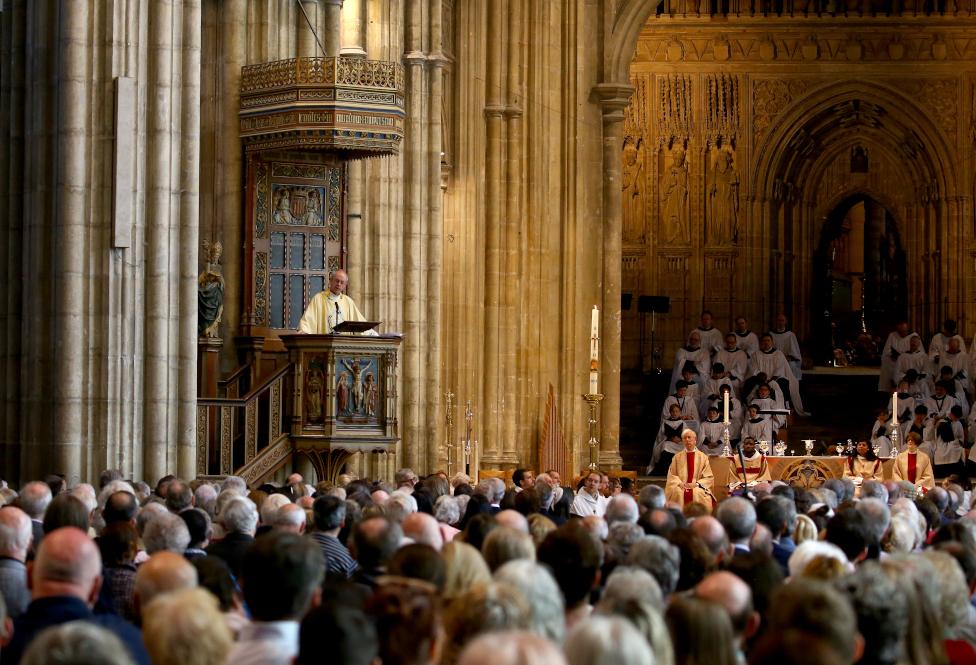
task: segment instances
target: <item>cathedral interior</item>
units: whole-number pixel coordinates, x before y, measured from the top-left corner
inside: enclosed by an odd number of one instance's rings
[[[0,290],[0,474],[14,480],[58,472],[83,481],[110,467],[151,482],[169,472],[185,477],[243,472],[253,482],[295,469],[390,478],[396,468],[494,471],[548,463],[546,440],[564,448],[567,467],[643,468],[649,451],[648,414],[660,409],[655,369],[665,370],[705,309],[724,332],[742,315],[758,332],[783,312],[800,341],[806,367],[822,367],[863,332],[883,339],[903,319],[926,338],[952,317],[968,341],[976,331],[976,219],[974,211],[976,120],[976,2],[966,0],[4,0],[0,5],[1,256],[5,257]],[[340,267],[349,274],[348,293],[381,333],[403,335],[383,366],[381,423],[347,448],[307,443],[328,436],[328,425],[299,431],[299,397],[314,388],[290,336],[311,299]],[[330,369],[313,380],[328,404],[336,393]],[[597,367],[599,400],[593,412],[585,399],[591,367]],[[591,314],[598,307],[599,352],[591,365]],[[828,399],[842,378],[811,383]],[[868,392],[861,421],[870,429],[875,394]]]

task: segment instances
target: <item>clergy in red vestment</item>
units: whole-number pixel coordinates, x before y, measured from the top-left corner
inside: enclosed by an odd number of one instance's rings
[[[697,434],[692,430],[685,430],[682,434],[683,450],[675,454],[668,471],[665,493],[667,500],[682,507],[691,503],[700,503],[711,512],[714,501],[712,490],[714,478],[708,456],[697,448]]]

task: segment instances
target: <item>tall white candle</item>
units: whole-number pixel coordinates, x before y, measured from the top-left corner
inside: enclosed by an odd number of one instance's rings
[[[594,395],[598,394],[598,371],[591,371],[589,379],[589,394]]]
[[[725,391],[723,392],[724,414],[724,419],[723,421],[726,425],[729,424],[729,392]]]
[[[598,361],[599,357],[599,309],[595,304],[591,313],[591,361]]]
[[[897,428],[898,424],[898,394],[896,390],[892,396],[892,421],[893,427]]]

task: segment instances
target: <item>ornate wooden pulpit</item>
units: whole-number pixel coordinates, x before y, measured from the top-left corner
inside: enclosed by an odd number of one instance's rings
[[[397,396],[398,350],[402,339],[400,335],[363,336],[348,335],[291,334],[281,336],[294,369],[291,382],[291,439],[296,453],[308,456],[315,468],[320,480],[335,480],[343,465],[354,453],[380,450],[394,454],[398,439]]]

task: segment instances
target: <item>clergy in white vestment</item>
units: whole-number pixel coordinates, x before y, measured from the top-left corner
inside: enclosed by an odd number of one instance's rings
[[[781,391],[775,390],[769,383],[764,383],[759,385],[754,396],[750,396],[746,399],[748,404],[758,404],[760,412],[766,412],[772,410],[781,410],[785,409],[785,404],[783,400]],[[786,425],[786,415],[770,415],[773,430],[777,431]]]
[[[936,477],[943,478],[953,474],[964,475],[965,471],[964,461],[967,453],[968,439],[964,424],[961,418],[961,408],[956,404],[950,411],[949,416],[936,422],[934,443],[935,447],[932,460]]]
[[[957,405],[956,399],[948,394],[951,383],[939,381],[935,386],[935,390],[934,394],[922,403],[927,407],[929,419],[938,420],[948,418],[951,408]]]
[[[700,503],[710,512],[716,502],[712,493],[714,478],[708,456],[697,449],[697,438],[693,432],[687,431],[683,435],[683,450],[675,454],[668,469],[665,490],[665,499],[682,507],[694,503]]]
[[[601,494],[599,490],[602,480],[602,474],[596,470],[589,470],[586,476],[583,487],[576,495],[570,509],[570,514],[582,517],[594,516],[601,517],[605,515],[608,499]]]
[[[705,414],[709,406],[716,403],[721,398],[721,387],[724,385],[731,385],[734,395],[741,391],[741,380],[730,376],[722,363],[716,362],[712,364],[712,371],[711,375],[700,387],[700,396],[698,400],[699,406],[699,414]]]
[[[804,415],[802,400],[800,395],[799,384],[783,353],[774,347],[772,335],[765,333],[760,337],[760,350],[750,358],[749,373],[746,390],[750,391],[755,384],[776,381],[784,392],[784,402],[788,402],[790,407],[799,415]]]
[[[745,351],[747,355],[751,357],[759,348],[759,340],[757,334],[749,329],[747,318],[741,316],[736,318],[734,334],[736,335],[738,347]]]
[[[331,334],[336,325],[346,321],[362,321],[366,320],[352,299],[344,293],[348,282],[348,276],[345,270],[339,269],[330,276],[328,289],[317,294],[313,297],[300,321],[299,329],[302,333],[317,334]],[[376,336],[376,331],[370,330],[362,334]]]
[[[652,450],[651,462],[648,467],[648,473],[652,475],[663,475],[663,471],[669,466],[671,457],[682,450],[681,437],[686,430],[690,430],[696,434],[696,440],[699,425],[697,421],[684,418],[680,414],[676,405],[672,404],[669,416],[662,420]],[[657,467],[657,473],[654,472]]]
[[[971,366],[971,360],[969,354],[962,350],[958,336],[949,339],[946,349],[939,355],[940,361],[933,365],[933,372],[938,376],[942,368],[949,366],[952,370],[952,379],[957,383],[957,388],[962,390],[971,396],[973,392],[973,385],[970,372]]]
[[[787,326],[787,319],[785,315],[781,313],[776,316],[774,329],[769,332],[773,338],[774,346],[783,353],[794,375],[798,381],[802,379],[802,359],[800,347],[796,336]]]
[[[896,382],[900,382],[908,371],[914,368],[918,381],[927,382],[931,378],[932,370],[930,358],[925,354],[920,335],[913,333],[909,335],[909,348],[900,354],[895,363],[894,377]]]
[[[721,421],[719,413],[719,408],[717,404],[712,404],[707,411],[707,418],[700,423],[700,432],[699,449],[703,452],[710,456],[716,456],[721,455],[724,445],[723,436],[726,425]]]
[[[701,313],[700,325],[691,332],[698,332],[701,342],[702,348],[706,349],[712,355],[723,347],[723,335],[721,331],[713,326],[713,317],[710,311],[706,310]]]
[[[672,406],[677,405],[679,409],[678,414],[680,418],[684,419],[697,421],[699,418],[698,401],[687,394],[688,387],[684,380],[679,380],[674,393],[667,398],[663,405],[661,415],[662,419],[666,418],[670,415]]]
[[[750,437],[757,441],[764,441],[771,442],[774,436],[774,432],[772,426],[772,422],[767,416],[759,414],[759,405],[755,404],[750,404],[749,409],[749,417],[743,422],[740,434],[743,440]]]
[[[725,346],[717,352],[712,363],[721,363],[731,379],[742,381],[746,375],[748,369],[749,355],[738,343],[738,338],[735,333],[729,332],[725,337]]]
[[[744,482],[750,487],[760,482],[772,480],[766,456],[757,450],[757,442],[750,437],[742,440],[742,460],[736,454],[729,458],[729,476],[736,480],[729,482],[730,488],[740,487]],[[740,462],[744,462],[745,466],[741,466]]]
[[[881,360],[881,371],[879,377],[878,391],[890,392],[895,385],[896,380],[895,371],[895,366],[900,355],[908,350],[910,345],[910,335],[907,322],[902,321],[896,325],[896,329],[890,333],[883,348]]]
[[[711,358],[710,351],[703,346],[701,338],[697,331],[692,331],[689,335],[687,344],[676,352],[669,392],[674,392],[677,381],[682,378],[682,373],[686,363],[690,361],[694,364],[700,376],[708,376],[710,372]]]

